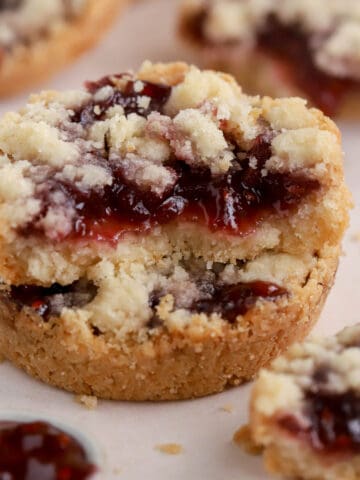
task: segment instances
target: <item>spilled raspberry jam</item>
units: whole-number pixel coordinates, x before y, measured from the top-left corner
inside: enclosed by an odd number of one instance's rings
[[[124,80],[124,84],[121,92],[116,86],[116,82],[124,78],[124,74],[105,77],[97,82],[87,82],[86,85],[89,92],[93,95],[102,88],[107,86],[114,87],[112,94],[108,96],[105,100],[95,102],[94,100],[85,105],[74,114],[72,121],[81,123],[84,127],[90,125],[96,121],[103,120],[106,112],[110,107],[119,106],[123,108],[126,115],[133,113],[146,117],[153,111],[162,112],[163,107],[169,98],[171,91],[171,87],[144,81]]]
[[[30,285],[12,286],[10,292],[11,299],[21,308],[25,306],[31,307],[39,315],[46,321],[52,316],[59,316],[63,308],[80,308],[91,302],[97,294],[97,287],[91,282],[80,280],[70,285],[64,286],[58,284],[54,284],[50,287],[43,287]]]
[[[156,226],[166,224],[179,218],[183,220],[204,225],[213,231],[224,231],[231,234],[244,235],[251,233],[266,216],[272,213],[285,211],[295,207],[306,196],[320,188],[319,182],[300,173],[276,173],[263,170],[266,162],[271,156],[270,140],[260,135],[256,140],[251,150],[247,152],[247,160],[236,161],[226,174],[213,176],[209,169],[191,168],[186,163],[173,159],[167,167],[177,174],[177,183],[160,197],[148,191],[143,191],[127,181],[122,171],[112,168],[113,184],[101,190],[81,191],[74,184],[55,182],[41,198],[44,216],[52,201],[48,197],[56,188],[66,196],[68,205],[73,205],[76,213],[72,231],[68,236],[73,239],[90,239],[115,243],[127,232],[145,232]],[[21,232],[24,236],[39,232],[34,224],[30,224]]]
[[[309,427],[303,427],[295,417],[291,416],[285,416],[279,419],[279,426],[294,436],[299,438],[309,443],[314,450],[320,453],[339,454],[360,453],[360,397],[352,391],[344,394],[316,393],[308,392],[306,395],[306,406],[304,412],[310,423]]]
[[[0,479],[5,480],[84,480],[89,478],[96,472],[96,468],[89,460],[84,449],[76,439],[48,423],[40,422],[28,423],[0,422]]]

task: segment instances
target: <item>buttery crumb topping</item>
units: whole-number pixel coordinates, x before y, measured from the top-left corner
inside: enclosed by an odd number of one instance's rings
[[[203,72],[192,66],[178,84],[171,87],[149,84],[132,74],[115,76],[91,86],[85,91],[61,93],[47,92],[32,97],[26,107],[17,113],[9,113],[0,120],[0,212],[7,221],[8,231],[25,227],[30,223],[52,240],[59,240],[69,235],[79,213],[69,194],[69,189],[75,189],[86,197],[93,192],[100,192],[113,185],[115,175],[121,174],[128,184],[159,199],[172,190],[178,180],[178,174],[170,165],[173,158],[185,163],[192,169],[208,168],[214,177],[225,174],[246,157],[235,151],[234,142],[246,152],[260,135],[272,144],[272,154],[262,170],[263,177],[272,171],[290,172],[305,169],[311,172],[311,178],[321,177],[322,173],[319,164],[332,161],[333,149],[338,150],[337,139],[330,131],[318,131],[316,114],[307,108],[301,99],[265,100],[261,106],[258,97],[247,97],[234,82],[213,72]],[[258,168],[257,158],[249,159],[250,168]],[[150,67],[144,65],[143,72]]]

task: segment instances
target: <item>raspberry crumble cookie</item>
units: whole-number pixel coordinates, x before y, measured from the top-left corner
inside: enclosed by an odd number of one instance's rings
[[[270,472],[307,480],[360,480],[360,323],[356,326],[347,328],[335,337],[311,341],[291,347],[286,355],[274,361],[270,369],[261,372],[253,392],[251,414],[251,427],[252,437],[258,445],[264,446],[266,464]]]
[[[226,70],[236,75],[243,87],[251,93],[261,93],[278,96],[298,95],[307,97],[315,105],[329,115],[358,115],[360,108],[360,4],[358,0],[209,0],[183,0],[183,7],[181,15],[181,34],[201,51],[201,55],[207,59],[208,65]]]
[[[0,0],[0,97],[15,93],[46,78],[63,67],[84,51],[92,46],[111,23],[120,6],[125,5],[126,0]]]
[[[137,74],[125,73],[87,83],[85,90],[62,93],[47,92],[31,97],[27,106],[17,113],[9,113],[0,120],[0,275],[3,280],[0,316],[0,350],[16,364],[37,377],[80,394],[119,399],[178,399],[210,394],[253,377],[255,373],[291,343],[304,337],[316,320],[333,281],[338,261],[341,239],[348,222],[349,195],[344,183],[340,136],[335,124],[316,109],[308,110],[301,99],[277,100],[246,96],[230,76],[177,63],[152,65],[146,62]]]

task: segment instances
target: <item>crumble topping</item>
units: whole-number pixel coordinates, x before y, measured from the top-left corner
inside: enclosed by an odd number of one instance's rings
[[[360,324],[347,328],[336,336],[319,339],[314,339],[292,346],[285,355],[275,360],[269,369],[261,372],[253,392],[251,412],[251,428],[254,441],[264,446],[286,448],[286,445],[292,445],[291,450],[297,443],[305,446],[306,450],[335,462],[345,462],[353,455],[358,455],[360,451],[360,439],[359,435],[360,415]]]
[[[43,36],[45,32],[55,28],[60,24],[67,21],[80,14],[83,10],[86,4],[86,0],[8,0],[0,4],[0,48],[7,50],[18,44],[27,44]]]
[[[246,216],[244,209],[261,209],[280,200],[282,208],[288,208],[310,192],[319,188],[324,166],[340,153],[336,136],[328,131],[319,131],[317,116],[298,99],[264,100],[263,107],[257,97],[247,97],[230,77],[212,72],[202,72],[191,66],[179,82],[172,86],[151,83],[141,78],[149,65],[145,64],[138,77],[130,73],[112,76],[87,84],[87,91],[63,93],[47,92],[31,97],[29,104],[18,113],[9,113],[0,120],[0,178],[14,178],[14,184],[0,180],[0,210],[10,234],[14,229],[25,234],[43,232],[48,239],[55,241],[87,232],[96,237],[89,222],[116,215],[129,215],[130,224],[148,225],[152,222],[164,223],[196,206],[192,202],[203,203],[214,229],[222,225],[233,230],[240,229],[236,215]],[[223,208],[223,218],[210,219],[216,188]],[[192,218],[198,218],[201,213],[191,210]],[[288,177],[293,170],[297,176]],[[243,192],[233,192],[241,187]]]
[[[301,344],[296,344],[289,349],[286,355],[277,359],[273,362],[270,370],[264,370],[260,374],[255,406],[258,411],[267,416],[289,411],[294,412],[302,418],[302,413],[306,392],[336,395],[345,394],[350,391],[359,392],[360,386],[360,324],[346,329],[336,336],[327,338],[314,338]]]
[[[289,0],[212,0],[208,2],[201,0],[184,0],[184,10],[197,16],[200,12],[204,12],[204,22],[202,34],[206,42],[210,44],[240,44],[246,49],[251,48],[257,44],[257,37],[264,27],[269,17],[273,16],[284,25],[298,25],[309,36],[312,53],[316,64],[318,68],[335,76],[356,79],[360,79],[360,64],[359,49],[360,27],[360,11],[358,1],[354,0],[337,1],[321,0],[310,1],[306,0],[297,1]]]

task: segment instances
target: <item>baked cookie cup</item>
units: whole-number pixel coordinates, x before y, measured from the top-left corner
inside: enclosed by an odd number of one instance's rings
[[[174,310],[174,296],[163,296],[158,306],[151,306],[151,315],[145,325],[125,337],[117,330],[105,330],[104,320],[101,316],[101,309],[111,309],[109,305],[96,306],[96,299],[84,311],[68,305],[57,317],[51,311],[43,318],[40,303],[51,305],[67,302],[67,293],[44,296],[31,296],[14,288],[4,288],[0,301],[0,351],[13,363],[43,381],[76,393],[117,400],[177,400],[209,395],[252,379],[258,371],[295,341],[305,338],[316,321],[333,282],[338,262],[338,251],[329,249],[322,252],[320,257],[306,261],[280,254],[270,259],[277,281],[287,285],[272,292],[269,275],[275,280],[270,271],[262,273],[267,281],[248,282],[248,275],[260,278],[256,263],[267,263],[269,259],[264,257],[248,264],[243,281],[235,284],[237,305],[229,309],[230,297],[222,304],[218,299],[216,313],[211,313],[213,300],[208,300],[209,308],[204,308],[206,301],[195,301],[186,308]],[[182,280],[177,280],[176,287],[180,290]],[[116,295],[117,290],[111,289],[108,295]],[[186,281],[186,288],[197,288]],[[129,322],[138,323],[138,319],[129,318]],[[119,288],[127,286],[125,281]],[[242,289],[242,296],[236,291]]]
[[[330,2],[323,0],[306,1],[278,0],[271,0],[263,2],[256,0],[183,0],[179,18],[179,27],[180,35],[199,56],[200,62],[209,68],[213,68],[228,72],[234,75],[247,93],[269,95],[277,97],[296,96],[307,98],[312,104],[331,116],[346,118],[358,118],[360,105],[360,60],[359,53],[360,25],[360,12],[357,0],[347,0],[343,2]]]
[[[0,7],[0,98],[15,94],[25,89],[40,83],[59,71],[72,62],[80,55],[94,46],[115,19],[118,12],[127,4],[128,0],[72,0],[68,1],[60,0],[23,0],[5,2]]]
[[[33,97],[20,112],[7,114],[0,121],[0,219],[0,274],[3,280],[0,349],[12,361],[43,380],[78,393],[90,393],[106,398],[134,400],[179,399],[210,394],[253,377],[257,370],[298,339],[306,335],[317,318],[334,278],[340,252],[340,243],[349,218],[350,196],[344,183],[340,135],[335,125],[318,110],[309,110],[301,99],[276,100],[245,95],[232,77],[212,71],[202,71],[182,63],[153,65],[147,61],[137,73],[125,73],[106,77],[97,82],[88,82],[85,90],[65,93],[47,92]]]

